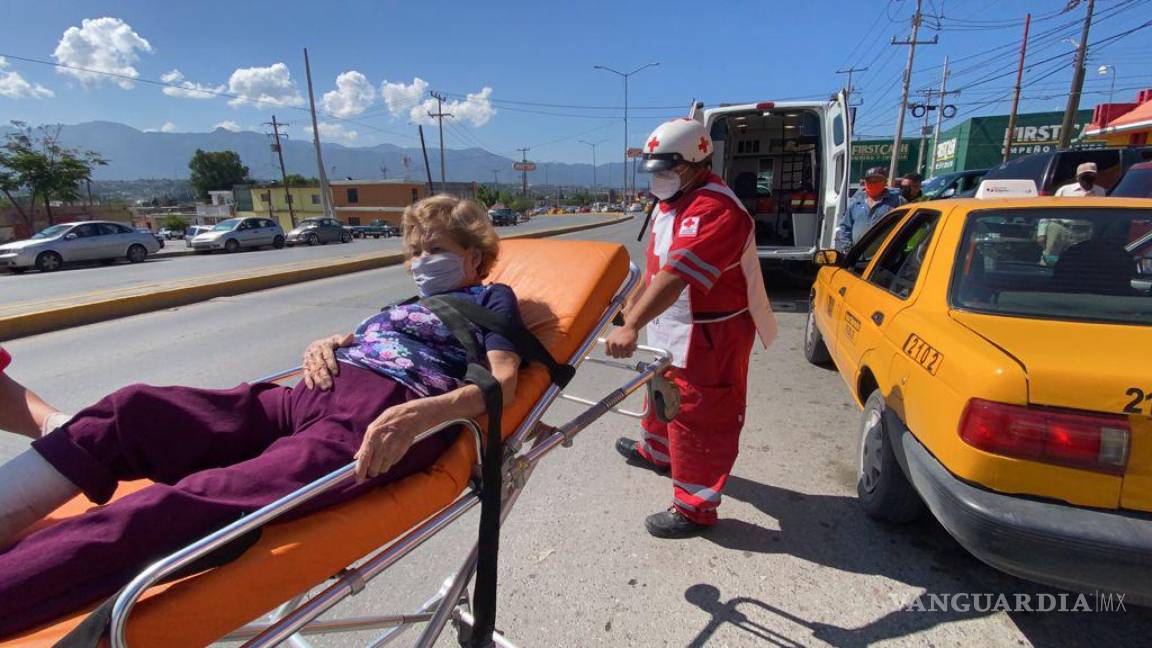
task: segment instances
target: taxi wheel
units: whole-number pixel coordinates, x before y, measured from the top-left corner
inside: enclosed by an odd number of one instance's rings
[[[816,365],[828,365],[831,361],[830,354],[815,321],[815,316],[813,311],[814,305],[810,300],[808,315],[806,319],[804,337],[804,355],[809,362]]]
[[[886,406],[882,392],[877,388],[866,400],[860,423],[858,482],[857,487],[858,499],[865,512],[874,519],[895,523],[906,523],[918,518],[923,509],[923,502],[904,474],[893,453],[890,437],[886,428]]]

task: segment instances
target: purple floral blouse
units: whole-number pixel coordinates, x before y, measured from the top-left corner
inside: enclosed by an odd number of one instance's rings
[[[391,305],[363,322],[355,330],[355,345],[336,350],[337,360],[365,368],[393,379],[423,396],[442,394],[461,386],[467,367],[466,351],[437,316],[420,304]],[[444,296],[468,299],[521,323],[516,298],[511,289],[502,283],[484,286],[473,286],[449,292]],[[500,350],[515,352],[513,344],[502,336],[471,326],[478,343],[485,351]]]

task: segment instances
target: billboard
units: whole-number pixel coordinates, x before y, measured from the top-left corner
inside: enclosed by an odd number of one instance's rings
[[[524,161],[525,162],[515,162],[513,166],[514,170],[518,171],[527,172],[536,171],[536,163]]]

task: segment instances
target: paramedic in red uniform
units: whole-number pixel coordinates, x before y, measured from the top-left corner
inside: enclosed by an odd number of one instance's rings
[[[633,355],[641,328],[646,330],[648,345],[667,349],[673,353],[672,377],[681,396],[681,409],[673,422],[665,424],[651,414],[643,421],[643,441],[621,438],[615,447],[630,463],[663,473],[670,471],[674,487],[672,507],[648,517],[644,526],[656,538],[690,537],[716,523],[721,493],[738,453],[740,431],[744,423],[749,358],[756,336],[767,347],[777,330],[764,287],[755,245],[753,220],[734,193],[711,170],[712,142],[703,126],[695,120],[679,119],[662,124],[645,140],[642,170],[651,173],[650,192],[660,200],[653,210],[644,287],[630,299],[623,312],[623,324],[612,331],[607,340],[607,354],[617,358]]]

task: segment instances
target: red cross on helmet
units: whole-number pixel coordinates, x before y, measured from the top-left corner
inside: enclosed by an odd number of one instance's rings
[[[648,136],[642,148],[642,171],[653,172],[669,169],[683,162],[692,163],[704,161],[712,155],[713,147],[707,132],[702,124],[692,119],[678,118],[661,124]]]

